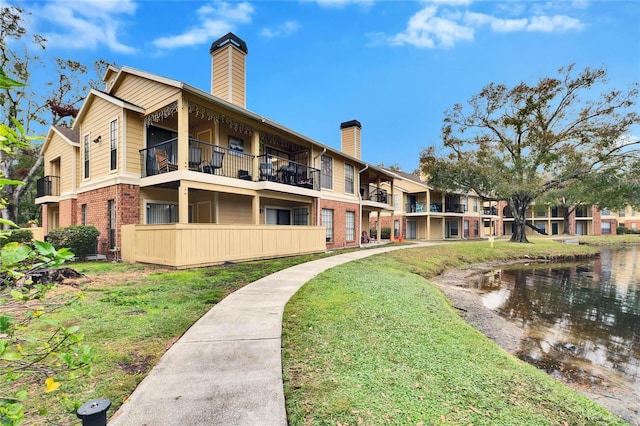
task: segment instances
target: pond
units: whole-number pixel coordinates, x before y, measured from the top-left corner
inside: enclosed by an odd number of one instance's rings
[[[606,393],[623,392],[636,401],[640,401],[640,247],[632,246],[624,249],[604,249],[597,260],[568,264],[551,264],[510,267],[483,273],[480,279],[476,279],[475,286],[482,291],[482,301],[485,306],[525,329],[517,356],[562,380]],[[628,420],[640,422],[637,410],[635,414]]]

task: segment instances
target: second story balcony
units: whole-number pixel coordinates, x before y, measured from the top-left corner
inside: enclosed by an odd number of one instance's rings
[[[36,184],[37,198],[41,197],[50,196],[60,196],[60,176],[45,176],[37,180]]]
[[[497,207],[483,207],[482,214],[485,215],[489,215],[496,216],[498,215],[498,211]]]
[[[257,182],[262,181],[274,182],[287,185],[319,190],[319,170],[310,166],[273,155],[265,154],[256,156],[231,148],[216,145],[190,138],[188,154],[188,167],[191,171],[237,179]],[[149,148],[140,150],[142,177],[178,171],[178,138],[173,138]],[[258,172],[254,173],[255,164]]]

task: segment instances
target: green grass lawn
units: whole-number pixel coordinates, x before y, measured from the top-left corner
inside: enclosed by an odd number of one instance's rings
[[[447,268],[494,259],[503,260],[522,256],[556,258],[568,253],[584,255],[598,249],[581,246],[567,246],[544,240],[526,246],[500,242],[491,250],[488,243],[443,244],[427,250],[406,250],[335,268],[306,285],[287,309],[285,336],[285,368],[290,424],[357,423],[360,416],[366,424],[391,422],[417,424],[429,412],[425,425],[441,421],[440,416],[449,422],[498,423],[504,406],[512,408],[503,414],[518,419],[531,409],[534,420],[546,416],[557,423],[579,424],[584,417],[613,420],[589,402],[504,353],[456,317],[440,294],[424,279]],[[64,411],[61,400],[83,402],[104,396],[114,402],[108,414],[112,415],[163,354],[203,314],[230,293],[266,275],[294,265],[341,252],[321,254],[180,271],[148,266],[94,262],[68,265],[87,275],[76,287],[62,286],[52,292],[51,299],[57,302],[81,291],[82,300],[55,313],[52,317],[68,326],[80,325],[86,343],[92,346],[96,355],[92,376],[64,382],[58,391],[27,401],[29,424],[80,424],[73,411]],[[26,390],[42,389],[42,382],[21,384]],[[554,418],[555,404],[568,407]],[[38,415],[37,408],[47,409],[47,415]]]
[[[625,424],[621,420],[581,395],[507,353],[467,324],[456,314],[442,294],[427,279],[444,269],[465,264],[517,258],[555,258],[571,254],[585,255],[594,252],[592,247],[562,245],[548,240],[536,240],[535,244],[526,245],[500,242],[491,250],[486,243],[445,244],[422,249],[403,250],[350,263],[327,271],[305,285],[288,303],[284,317],[283,344],[283,366],[289,423],[295,425],[378,425],[382,424],[407,425],[455,424],[492,425],[572,425]]]

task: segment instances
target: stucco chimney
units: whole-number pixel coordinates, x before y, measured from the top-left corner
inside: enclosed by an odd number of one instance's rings
[[[341,132],[341,148],[342,152],[358,159],[361,159],[361,122],[355,120],[344,122],[340,126]]]
[[[213,42],[210,49],[211,59],[211,94],[215,96],[242,107],[246,109],[246,56],[249,52],[245,42],[232,33],[229,33]]]

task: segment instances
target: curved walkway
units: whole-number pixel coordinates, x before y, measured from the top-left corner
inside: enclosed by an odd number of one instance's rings
[[[342,254],[298,265],[267,276],[248,285],[226,297],[195,323],[164,355],[108,423],[112,426],[131,425],[233,425],[270,426],[287,425],[281,366],[281,335],[284,306],[292,295],[305,283],[323,271],[347,262],[394,250],[432,245],[434,243],[418,243],[412,245],[388,246]]]

